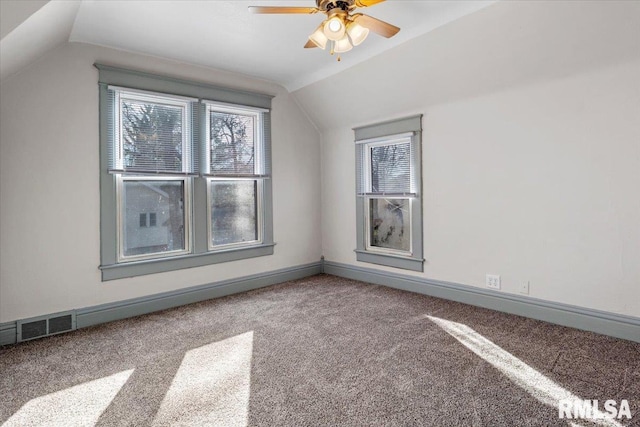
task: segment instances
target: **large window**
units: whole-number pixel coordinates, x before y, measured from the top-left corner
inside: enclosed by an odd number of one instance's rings
[[[271,96],[247,93],[105,66],[95,65],[100,70],[101,164],[101,269],[104,280],[147,274],[271,254],[273,250],[271,207],[269,110]]]
[[[355,129],[356,135],[357,201],[357,260],[418,271],[422,271],[423,261],[422,257],[421,156],[420,144],[421,138],[421,116],[417,116]]]

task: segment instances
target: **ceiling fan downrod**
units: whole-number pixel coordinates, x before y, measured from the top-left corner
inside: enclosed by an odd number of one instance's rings
[[[348,11],[350,7],[351,6],[349,2],[341,0],[333,2],[330,2],[325,5],[325,10],[328,12],[333,9],[338,8],[344,11]]]

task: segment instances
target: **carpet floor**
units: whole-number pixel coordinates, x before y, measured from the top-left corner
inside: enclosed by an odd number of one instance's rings
[[[4,426],[203,426],[207,425],[292,426],[592,426],[640,426],[640,344],[449,301],[326,275],[320,275],[258,290],[101,325],[43,339],[0,348],[0,423]],[[601,414],[605,400],[628,401],[631,418],[589,420],[559,419],[559,399],[599,400],[599,408],[587,408]]]

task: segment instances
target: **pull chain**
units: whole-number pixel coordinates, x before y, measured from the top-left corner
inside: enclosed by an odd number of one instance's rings
[[[334,55],[335,51],[334,52],[335,45],[335,41],[332,41],[331,43],[331,47],[330,54],[333,55]],[[337,59],[338,62],[342,61],[341,60],[340,54],[338,54]]]

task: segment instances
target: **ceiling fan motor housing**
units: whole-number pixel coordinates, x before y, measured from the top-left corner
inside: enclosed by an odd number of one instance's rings
[[[347,11],[354,8],[354,0],[316,0],[317,7],[321,10],[327,12],[333,9],[339,9],[343,11]]]

